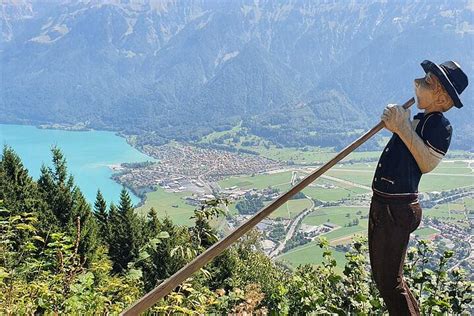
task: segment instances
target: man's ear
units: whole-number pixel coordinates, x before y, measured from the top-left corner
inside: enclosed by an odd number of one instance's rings
[[[451,98],[447,92],[443,87],[440,82],[438,78],[436,76],[436,83],[434,93],[436,97],[435,102],[436,106],[439,108],[443,109],[443,111],[446,111],[450,109],[454,103]]]
[[[449,110],[452,106],[454,103],[448,93],[442,90],[437,95],[437,97],[434,103],[445,111]]]

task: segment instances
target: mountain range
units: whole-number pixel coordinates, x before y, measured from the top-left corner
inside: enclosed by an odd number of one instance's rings
[[[2,4],[1,22],[2,26],[0,55],[1,81],[0,121],[6,123],[45,124],[83,124],[91,128],[112,130],[139,135],[143,142],[164,142],[169,139],[196,140],[212,131],[229,129],[240,123],[256,134],[283,145],[342,145],[353,130],[368,128],[377,122],[384,106],[389,103],[401,103],[413,96],[413,79],[425,75],[419,65],[425,58],[438,63],[448,60],[457,60],[469,76],[474,73],[474,0],[400,1],[370,0],[363,1],[232,0],[80,1],[60,0],[56,1],[4,0]],[[466,107],[446,113],[454,127],[453,143],[456,148],[472,149],[473,89],[469,86],[461,97]]]

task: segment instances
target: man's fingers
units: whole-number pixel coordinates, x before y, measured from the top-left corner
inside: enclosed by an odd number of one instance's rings
[[[408,109],[404,109],[406,114],[406,116],[410,118],[411,116],[411,110],[409,107]]]

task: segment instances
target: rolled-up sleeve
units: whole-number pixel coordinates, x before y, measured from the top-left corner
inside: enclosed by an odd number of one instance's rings
[[[452,132],[452,128],[450,123],[445,117],[440,114],[433,114],[424,122],[421,131],[421,137],[426,145],[435,152],[444,156],[447,152],[451,141]]]

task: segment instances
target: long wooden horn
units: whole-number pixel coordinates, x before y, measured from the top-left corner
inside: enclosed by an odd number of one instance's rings
[[[147,310],[159,300],[168,294],[196,271],[201,268],[231,245],[275,210],[286,202],[294,195],[299,192],[323,174],[333,166],[365,142],[385,126],[382,120],[378,124],[340,152],[335,157],[298,183],[287,192],[280,196],[270,204],[263,208],[246,222],[237,228],[227,236],[213,245],[162,283],[157,287],[138,300],[131,306],[122,312],[121,315],[136,315]],[[413,105],[415,101],[413,97],[402,106],[406,109]]]

